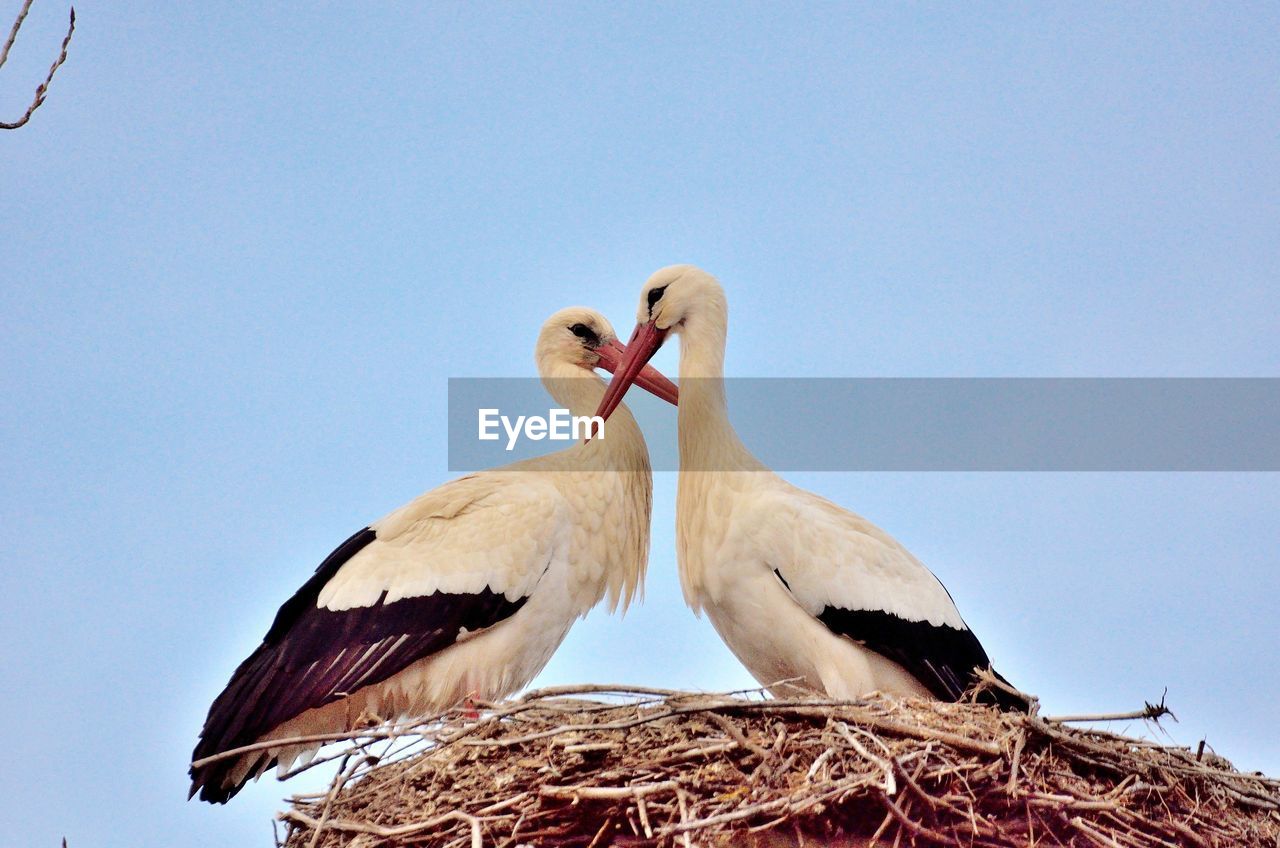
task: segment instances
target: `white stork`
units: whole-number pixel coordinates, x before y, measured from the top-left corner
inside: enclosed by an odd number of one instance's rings
[[[608,416],[626,392],[629,382],[672,332],[680,336],[679,448],[681,465],[677,501],[677,553],[684,598],[697,614],[705,610],[720,636],[758,681],[765,685],[798,678],[803,687],[845,700],[875,691],[956,701],[974,683],[974,669],[990,667],[988,656],[959,613],[943,584],[894,538],[865,519],[807,491],[792,486],[758,461],[741,442],[728,419],[723,373],[728,307],[723,289],[711,275],[690,265],[675,265],[654,273],[642,290],[638,325],[597,414]],[[1010,708],[1026,708],[1019,699],[989,690],[982,696]]]
[[[313,754],[317,744],[287,744],[211,760],[214,755],[266,741],[347,730],[368,722],[445,711],[469,697],[491,701],[523,687],[545,665],[574,622],[607,595],[610,608],[626,607],[640,586],[647,561],[652,483],[647,447],[633,417],[624,407],[608,425],[605,435],[546,456],[467,476],[438,487],[353,535],[323,561],[313,576],[281,607],[261,646],[239,666],[211,707],[193,755],[191,794],[221,804],[274,764],[285,770],[297,757]],[[543,325],[535,351],[539,372],[552,398],[574,416],[590,415],[603,396],[605,384],[592,368],[614,369],[625,352],[605,318],[589,308],[571,308],[556,313]],[[676,403],[676,387],[651,368],[636,381],[659,397]]]

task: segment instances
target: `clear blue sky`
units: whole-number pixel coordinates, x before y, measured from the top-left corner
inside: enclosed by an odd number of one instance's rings
[[[347,534],[446,478],[446,377],[531,375],[534,333],[551,310],[578,302],[602,309],[625,335],[643,279],[669,262],[697,262],[723,279],[733,305],[728,370],[734,376],[1280,376],[1280,16],[1274,3],[930,6],[922,4],[524,5],[156,4],[83,2],[70,58],[29,127],[0,136],[0,551],[0,702],[7,767],[0,776],[0,831],[11,844],[91,846],[270,844],[269,819],[281,796],[315,784],[260,782],[224,809],[186,802],[186,762],[208,704],[288,595]],[[1209,743],[1242,766],[1278,773],[1280,478],[1264,474],[791,474],[896,534],[942,577],[1003,672],[1058,712],[1132,708],[1168,689],[1174,741]],[[647,601],[623,620],[596,613],[573,631],[539,682],[615,681],[721,689],[751,680],[679,599],[672,545],[674,475],[659,474]],[[39,0],[0,81],[0,116],[20,114],[66,28],[63,0]]]

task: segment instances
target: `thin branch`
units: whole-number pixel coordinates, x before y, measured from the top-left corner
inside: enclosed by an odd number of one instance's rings
[[[767,750],[747,738],[733,721],[718,713],[713,712],[708,715],[720,728],[726,732],[733,741],[750,751],[762,761],[767,760],[770,754]]]
[[[659,792],[675,792],[679,785],[674,781],[664,781],[660,783],[615,787],[573,786],[542,786],[538,792],[545,797],[568,798],[576,802],[583,799],[592,800],[613,800],[626,799]]]
[[[1081,832],[1094,844],[1104,848],[1123,848],[1119,844],[1104,834],[1092,827],[1080,817],[1075,817],[1068,820],[1069,824]]]
[[[897,793],[897,786],[892,765],[886,760],[871,753],[858,741],[854,734],[844,722],[835,722],[834,725],[837,730],[854,749],[865,759],[877,767],[882,771],[884,779],[881,788],[886,797]]]
[[[70,11],[70,20],[67,33],[62,42],[60,53],[51,65],[44,81],[37,87],[32,101],[24,113],[16,122],[0,122],[0,129],[18,129],[27,123],[36,109],[44,102],[50,84],[59,67],[66,61],[68,54],[68,47],[75,29],[75,11],[73,6]],[[0,68],[7,61],[10,50],[34,0],[26,0],[17,17],[6,41],[0,52]]]
[[[339,732],[307,735],[266,740],[226,750],[191,762],[190,768],[197,769],[209,764],[253,752],[288,747],[295,745],[320,745],[331,742],[344,741],[354,741],[362,738],[369,737],[374,740],[386,738],[403,733],[406,727],[416,727],[416,723],[389,725],[384,729],[373,728],[356,733],[348,732]]]
[[[1025,702],[1028,706],[1028,714],[1037,716],[1040,706],[1038,697],[1025,693],[1013,686],[997,675],[991,667],[985,668],[976,668],[974,674],[979,684],[975,689],[971,690],[971,694],[975,695],[982,690],[987,689],[999,691]]]
[[[1006,793],[1016,797],[1018,776],[1021,763],[1021,758],[1027,739],[1026,730],[1020,730],[1016,738],[1010,763],[1009,775],[1005,789]]]
[[[935,844],[960,847],[960,843],[948,836],[918,823],[913,820],[887,795],[880,794],[879,798],[891,816],[915,836],[926,839]]]
[[[1166,704],[1165,700],[1167,693],[1167,689],[1157,705],[1146,701],[1143,709],[1125,712],[1041,717],[1046,721],[1057,723],[1104,722],[1139,719],[1157,721],[1166,716],[1170,717],[1176,722],[1177,718]]]
[[[453,811],[428,820],[395,827],[385,827],[368,823],[343,820],[331,820],[326,824],[329,829],[350,833],[361,833],[386,838],[393,838],[417,833],[450,822],[457,822],[469,825],[472,843],[475,848],[481,848],[482,842],[480,819],[460,811]],[[296,810],[289,810],[277,814],[277,818],[284,821],[294,821],[314,830],[321,822]]]
[[[34,0],[25,0],[24,4],[17,17],[12,27],[8,37],[2,49],[0,49],[0,67],[2,67],[7,60],[11,48]]]

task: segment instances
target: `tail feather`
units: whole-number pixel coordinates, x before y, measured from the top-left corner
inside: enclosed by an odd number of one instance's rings
[[[201,800],[212,803],[225,804],[250,782],[277,765],[277,759],[268,751],[256,751],[189,769],[192,782],[188,797],[188,801],[198,793]]]

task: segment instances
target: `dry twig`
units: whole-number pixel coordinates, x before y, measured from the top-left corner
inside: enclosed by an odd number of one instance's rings
[[[17,129],[26,124],[34,112],[45,100],[49,86],[56,72],[67,59],[69,44],[75,29],[75,10],[73,6],[70,11],[70,19],[67,33],[62,42],[60,52],[50,67],[45,79],[37,87],[32,101],[24,113],[18,120],[11,122],[0,121],[0,129]],[[34,0],[25,0],[16,18],[8,36],[0,52],[0,68],[7,62],[10,51],[25,20]]]

